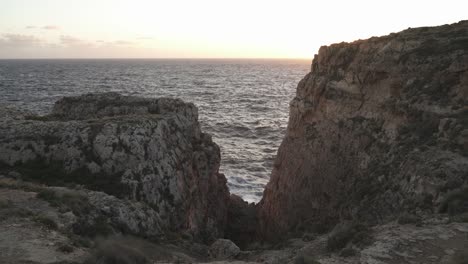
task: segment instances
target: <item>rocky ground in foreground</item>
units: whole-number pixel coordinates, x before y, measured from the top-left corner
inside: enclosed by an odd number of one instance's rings
[[[228,191],[225,177],[218,172],[221,157],[218,146],[200,128],[196,106],[177,99],[147,99],[110,93],[86,95],[60,99],[49,115],[39,116],[8,107],[0,107],[0,263],[125,264],[168,263],[266,263],[274,264],[359,263],[377,264],[418,263],[468,264],[468,22],[464,21],[439,27],[412,29],[382,37],[322,47],[314,59],[310,73],[299,83],[296,96],[292,102],[287,134],[278,152],[271,178],[259,205],[248,204]]]
[[[64,263],[143,263],[269,263],[273,264],[288,263],[377,263],[444,263],[448,264],[463,263],[467,260],[468,236],[468,218],[450,218],[446,215],[434,215],[429,218],[420,218],[409,215],[401,218],[396,221],[366,229],[361,229],[352,223],[346,223],[332,233],[322,235],[307,233],[299,238],[293,238],[276,245],[250,245],[251,249],[241,250],[229,240],[219,239],[211,245],[200,244],[187,237],[177,236],[161,241],[157,241],[114,233],[112,225],[104,221],[91,227],[86,227],[87,231],[78,235],[73,231],[78,228],[76,220],[81,214],[77,211],[96,206],[95,202],[110,199],[108,207],[99,205],[104,216],[109,207],[120,208],[125,203],[111,196],[106,198],[106,194],[77,188],[49,187],[0,176],[0,263]],[[63,198],[56,199],[57,195]]]

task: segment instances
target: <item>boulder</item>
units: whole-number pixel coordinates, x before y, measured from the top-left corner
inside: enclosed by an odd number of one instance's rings
[[[218,260],[223,260],[230,259],[236,256],[240,253],[240,249],[239,248],[235,243],[230,240],[226,239],[217,239],[211,246],[209,250],[209,254],[211,258]]]

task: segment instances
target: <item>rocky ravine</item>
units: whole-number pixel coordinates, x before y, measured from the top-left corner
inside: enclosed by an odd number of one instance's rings
[[[176,99],[148,99],[121,96],[112,93],[64,98],[56,103],[50,115],[40,117],[23,113],[10,109],[2,109],[4,118],[0,121],[0,170],[6,174],[20,174],[21,178],[59,186],[77,184],[91,190],[100,191],[115,198],[109,198],[107,215],[114,228],[122,228],[132,233],[160,239],[171,232],[186,232],[197,240],[207,242],[223,235],[226,218],[229,195],[225,177],[218,173],[220,158],[219,146],[212,142],[211,137],[200,131],[197,108],[193,105]],[[120,206],[116,209],[112,204],[111,199],[118,201],[129,200],[141,203],[141,214],[135,214],[135,208]],[[105,203],[103,198],[95,199],[95,204]],[[141,218],[137,222],[134,218]]]
[[[443,202],[448,193],[468,183],[468,20],[451,25],[411,29],[381,37],[321,47],[312,64],[311,70],[298,85],[296,97],[290,103],[290,115],[287,134],[280,147],[270,181],[259,206],[260,236],[268,240],[282,238],[288,233],[311,231],[324,231],[343,220],[355,220],[376,224],[392,220],[404,213],[421,215],[447,211],[447,205]]]

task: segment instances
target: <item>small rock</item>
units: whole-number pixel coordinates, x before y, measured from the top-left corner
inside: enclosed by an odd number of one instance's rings
[[[211,246],[209,252],[210,257],[214,259],[222,260],[232,258],[236,256],[240,253],[240,249],[235,243],[230,240],[226,239],[217,239]]]

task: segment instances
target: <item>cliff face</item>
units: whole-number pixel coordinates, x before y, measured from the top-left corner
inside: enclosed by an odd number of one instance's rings
[[[296,97],[290,103],[290,115],[287,133],[279,149],[272,174],[261,202],[258,206],[261,236],[268,239],[278,238],[288,232],[324,229],[343,219],[358,219],[376,223],[394,218],[404,211],[421,214],[435,212],[447,192],[468,183],[468,21],[439,27],[410,29],[387,36],[321,47],[313,61],[311,70],[298,85]]]
[[[193,104],[189,104],[177,99],[148,99],[122,96],[112,93],[65,98],[57,102],[51,115],[39,117],[16,112],[11,109],[3,109],[4,115],[0,122],[0,170],[7,174],[12,171],[19,172],[24,179],[35,180],[53,185],[79,184],[89,189],[106,192],[119,198],[142,202],[153,210],[150,215],[158,215],[150,220],[153,226],[158,226],[157,230],[177,232],[185,230],[197,239],[207,241],[223,235],[226,219],[229,194],[224,175],[218,173],[220,158],[219,147],[212,141],[210,136],[202,133],[199,126],[197,109]],[[151,235],[156,235],[157,231],[147,230]],[[145,233],[144,229],[136,233]]]

